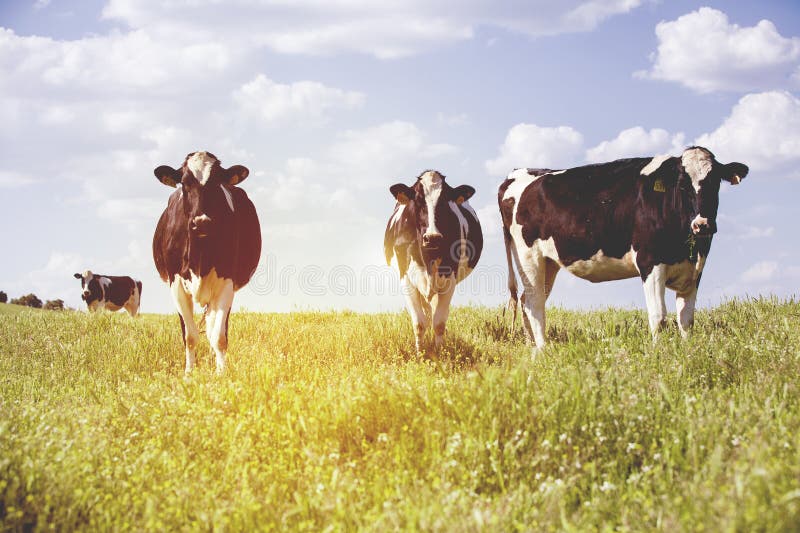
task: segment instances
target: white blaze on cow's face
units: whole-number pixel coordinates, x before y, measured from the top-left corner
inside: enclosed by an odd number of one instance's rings
[[[436,225],[435,211],[443,189],[443,177],[438,172],[432,171],[426,171],[419,179],[423,189],[428,221],[428,225],[423,237],[423,246],[427,246],[437,239],[441,239],[442,235]]]
[[[234,212],[231,194],[222,183],[216,181],[212,184],[208,184],[214,172],[220,173],[219,160],[208,152],[203,151],[190,154],[186,159],[185,167],[188,174],[183,177],[181,184],[182,191],[187,190],[186,198],[191,230],[193,235],[199,238],[205,238],[211,230],[214,217],[220,213],[209,213],[209,207],[215,203],[213,198],[220,195],[212,190],[219,187],[229,209]]]
[[[706,150],[701,148],[690,148],[685,151],[682,156],[682,164],[691,179],[695,192],[699,192],[703,181],[706,179],[713,169],[714,156]]]
[[[196,152],[186,159],[186,163],[187,169],[191,171],[195,178],[201,185],[205,185],[211,175],[211,172],[214,165],[218,160],[207,152]]]
[[[690,223],[691,232],[696,235],[711,235],[716,232],[716,218],[719,202],[719,196],[720,180],[712,175],[715,163],[713,154],[704,148],[694,147],[685,150],[681,158],[681,163],[690,178],[697,197],[697,212]]]
[[[90,290],[89,285],[93,277],[93,273],[89,270],[88,270],[83,273],[81,281],[82,281],[82,292],[84,299],[90,295]]]

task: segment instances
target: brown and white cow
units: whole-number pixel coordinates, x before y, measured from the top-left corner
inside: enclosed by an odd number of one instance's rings
[[[478,217],[468,202],[476,190],[465,184],[454,188],[447,184],[444,175],[432,169],[422,173],[411,187],[401,183],[390,186],[390,191],[397,202],[386,228],[384,246],[387,263],[391,264],[392,257],[396,257],[401,279],[401,285],[414,328],[417,350],[421,351],[425,333],[433,323],[436,349],[441,347],[451,300],[457,284],[475,268],[482,252],[483,238]]]
[[[205,308],[207,337],[216,355],[216,369],[219,374],[224,370],[228,339],[228,320],[235,292],[248,283],[258,265],[261,247],[261,232],[255,207],[243,189],[237,187],[249,174],[248,169],[240,165],[223,168],[218,158],[206,151],[189,153],[179,169],[164,165],[156,168],[153,174],[165,185],[178,189],[170,195],[167,207],[158,221],[153,240],[153,257],[161,279],[168,283],[179,315],[185,345],[187,374],[195,367],[199,333],[193,317],[194,303]]]
[[[519,298],[524,310],[523,319],[528,333],[539,348],[545,344],[545,304],[559,269],[563,268],[583,279],[598,282],[639,276],[643,283],[650,328],[654,336],[666,320],[665,286],[675,291],[679,329],[684,337],[693,323],[697,290],[716,227],[720,185],[723,180],[736,185],[748,174],[748,167],[740,163],[720,164],[708,149],[691,146],[678,157],[635,158],[556,171],[547,169],[516,169],[499,187],[498,198],[504,231],[512,305],[516,306],[517,288],[512,258],[516,264],[524,289]]]
[[[127,276],[113,276],[96,274],[88,270],[83,273],[75,273],[74,278],[81,280],[82,292],[81,298],[86,302],[88,310],[93,312],[105,309],[111,311],[117,311],[123,308],[133,317],[137,316],[141,302],[142,282]]]

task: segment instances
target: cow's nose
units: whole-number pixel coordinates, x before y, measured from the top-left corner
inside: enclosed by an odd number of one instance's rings
[[[90,295],[90,291],[86,290],[85,289],[82,293],[83,297],[88,297]]]
[[[698,216],[691,222],[691,228],[694,235],[701,236],[709,236],[715,234],[717,229],[715,222],[704,217]]]
[[[443,237],[440,233],[424,233],[422,239],[422,243],[423,247],[430,248],[437,248],[442,241]]]
[[[196,232],[200,236],[205,236],[210,225],[211,218],[204,214],[203,215],[197,216],[192,219],[191,229]]]

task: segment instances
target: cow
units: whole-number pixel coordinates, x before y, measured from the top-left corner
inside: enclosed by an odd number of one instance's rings
[[[445,180],[445,176],[435,170],[427,170],[418,176],[415,183],[409,187],[401,182],[391,186],[390,191],[397,203],[386,227],[384,243],[385,256],[388,264],[396,257],[403,292],[415,332],[416,350],[421,353],[425,335],[432,322],[435,338],[435,346],[437,351],[442,345],[451,300],[456,287],[475,267],[482,253],[483,237],[478,217],[468,202],[476,190],[468,184],[452,188]]]
[[[224,372],[228,342],[228,320],[235,292],[247,284],[257,268],[261,250],[261,233],[256,209],[246,193],[238,185],[247,178],[250,170],[240,165],[223,168],[219,159],[209,152],[199,151],[188,154],[179,169],[166,165],[158,166],[153,173],[161,183],[177,189],[169,197],[167,206],[157,224],[153,239],[153,256],[156,268],[162,280],[168,284],[179,315],[186,356],[185,373],[190,373],[196,365],[196,351],[199,334],[193,315],[194,304],[205,308],[206,335],[215,353],[217,374]]]
[[[709,149],[692,145],[678,157],[634,158],[561,170],[539,169],[517,169],[499,186],[498,199],[504,234],[511,300],[508,304],[516,310],[517,288],[512,257],[524,288],[519,300],[523,308],[523,321],[529,338],[535,341],[534,353],[545,344],[545,302],[551,291],[556,275],[561,268],[593,283],[639,276],[643,283],[650,329],[654,338],[666,322],[665,286],[676,292],[677,319],[680,332],[685,338],[693,324],[697,292],[716,226],[721,180],[736,186],[748,174],[748,167],[741,163],[720,164]]]
[[[75,278],[81,280],[82,293],[81,297],[86,303],[89,311],[94,312],[104,309],[112,311],[117,311],[123,308],[133,317],[137,316],[140,306],[142,290],[142,282],[127,276],[115,276],[96,274],[89,270],[82,273],[74,273]]]

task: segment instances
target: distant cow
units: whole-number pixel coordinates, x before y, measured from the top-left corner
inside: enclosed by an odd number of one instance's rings
[[[236,186],[247,178],[249,170],[238,164],[225,170],[218,159],[209,152],[194,152],[187,155],[181,167],[177,169],[164,165],[154,169],[154,175],[164,184],[179,189],[172,193],[156,227],[153,242],[154,261],[161,278],[168,283],[179,314],[186,352],[186,373],[195,367],[198,330],[193,317],[194,303],[205,307],[206,327],[207,336],[216,355],[216,367],[218,374],[224,370],[228,339],[228,321],[234,293],[248,283],[258,265],[261,247],[261,232],[255,207],[243,189]]]
[[[499,188],[498,198],[503,224],[512,303],[516,304],[517,290],[512,258],[516,263],[524,289],[520,297],[524,310],[523,318],[527,331],[539,348],[545,344],[545,303],[560,267],[592,283],[640,276],[643,282],[650,328],[654,335],[666,321],[665,286],[677,292],[678,324],[684,337],[693,323],[697,291],[716,225],[721,180],[736,185],[748,174],[748,167],[740,163],[720,164],[708,149],[690,146],[680,157],[635,158],[556,171],[545,169],[519,169],[512,172]]]
[[[74,273],[75,278],[81,280],[82,292],[82,298],[86,303],[89,311],[93,312],[103,309],[114,311],[124,308],[130,315],[135,317],[138,313],[141,301],[142,283],[128,276],[114,276],[95,274],[88,270],[83,273]]]
[[[401,284],[415,331],[416,347],[420,352],[425,333],[433,322],[436,349],[442,345],[451,300],[457,283],[464,279],[475,267],[481,254],[483,243],[481,228],[476,214],[468,202],[476,190],[470,186],[462,185],[454,188],[447,184],[443,175],[433,169],[422,173],[411,187],[401,183],[390,186],[390,191],[397,202],[386,228],[384,245],[387,264],[396,256],[401,279]]]

